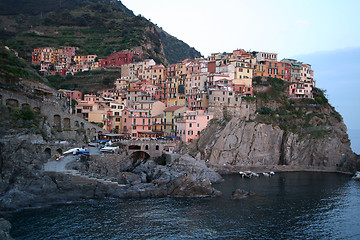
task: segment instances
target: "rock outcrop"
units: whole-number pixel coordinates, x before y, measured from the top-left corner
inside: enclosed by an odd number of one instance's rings
[[[136,159],[129,159],[122,155],[109,155],[110,161],[104,161],[103,156],[92,156],[87,163],[83,163],[83,167],[78,167],[83,174],[89,174],[101,178],[106,178],[121,184],[128,184],[118,196],[135,197],[171,196],[182,197],[193,197],[216,196],[222,194],[212,187],[212,183],[222,181],[222,177],[213,170],[207,167],[203,161],[198,161],[189,155],[179,156],[169,164],[163,165],[157,164],[154,160]],[[123,162],[129,162],[130,164],[126,164]],[[115,171],[109,169],[118,169]]]
[[[11,240],[14,238],[11,238],[10,233],[11,226],[10,222],[2,218],[0,218],[0,239],[3,240]]]
[[[236,118],[234,118],[227,123],[225,127],[221,127],[220,123],[213,121],[211,126],[205,131],[195,145],[186,150],[198,159],[202,159],[212,166],[252,166],[278,166],[311,167],[315,169],[331,169],[341,171],[354,171],[359,163],[359,156],[353,153],[350,147],[347,135],[341,128],[333,127],[324,127],[323,132],[327,133],[319,137],[308,134],[297,134],[283,131],[278,127],[268,124],[258,123],[250,121],[242,121]]]
[[[44,163],[48,160],[44,156],[44,150],[46,143],[40,134],[5,134],[0,140],[0,209],[16,209],[74,200],[108,197],[162,197],[166,196],[193,197],[216,196],[221,194],[211,186],[212,182],[219,182],[222,178],[213,170],[208,168],[203,161],[198,161],[187,155],[176,158],[170,163],[161,166],[152,160],[130,158],[126,153],[118,154],[108,154],[92,156],[88,159],[82,158],[77,162],[68,165],[72,168],[80,171],[83,175],[66,174],[61,172],[44,172]]]
[[[255,195],[255,193],[245,191],[240,189],[236,189],[232,194],[231,199],[235,200],[247,198],[247,197]]]

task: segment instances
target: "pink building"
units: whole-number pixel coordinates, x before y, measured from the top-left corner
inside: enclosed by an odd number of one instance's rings
[[[121,127],[122,125],[121,133],[125,134],[131,137],[132,138],[147,137],[151,137],[152,131],[152,118],[148,111],[147,110],[133,109],[129,108],[125,108],[122,113],[122,122]]]
[[[75,56],[77,48],[75,47],[64,47],[63,49],[63,53],[67,54],[71,56]]]
[[[253,87],[251,86],[247,86],[244,84],[234,84],[233,87],[235,93],[242,96],[251,96],[255,95],[253,93]]]
[[[122,128],[121,132],[133,138],[145,138],[156,137],[160,134],[152,131],[153,124],[152,117],[158,115],[163,112],[165,108],[165,104],[159,101],[142,101],[144,102],[135,103],[134,108],[125,108],[122,113]]]
[[[67,97],[68,98],[75,99],[73,100],[81,101],[82,99],[82,92],[81,92],[77,90],[66,90],[60,89],[59,91],[65,92],[64,93]]]
[[[182,119],[178,119],[176,124],[177,126],[177,136],[179,136],[183,142],[187,143],[192,142],[196,139],[198,139],[202,130],[206,127],[209,121],[213,118],[213,114],[208,114],[206,111],[202,110],[198,110],[196,111],[187,111],[184,113],[184,117]]]
[[[299,82],[297,83],[291,84],[289,87],[289,96],[293,98],[313,98],[313,94],[312,91],[313,85],[312,83],[304,82]]]

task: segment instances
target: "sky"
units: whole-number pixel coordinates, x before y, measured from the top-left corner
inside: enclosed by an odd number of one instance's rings
[[[327,95],[331,103],[343,117],[348,128],[353,150],[360,155],[360,127],[358,119],[360,119],[360,94],[356,93],[360,90],[360,80],[358,72],[360,68],[360,0],[304,0],[300,1],[290,0],[186,0],[179,1],[161,0],[121,0],[122,3],[137,15],[141,15],[150,20],[170,34],[185,42],[199,51],[206,57],[212,53],[221,52],[231,52],[237,49],[272,52],[278,53],[278,60],[285,58],[294,58],[312,65],[314,70],[317,87],[327,90]]]
[[[250,50],[275,52],[279,53],[279,58],[290,57],[301,54],[307,54],[320,51],[327,51],[344,48],[360,46],[360,32],[358,27],[360,23],[360,15],[358,11],[360,7],[360,0],[326,0],[304,0],[300,1],[290,0],[195,0],[184,0],[180,1],[162,0],[122,0],[123,4],[133,11],[136,15],[140,14],[159,26],[172,35],[185,42],[199,51],[206,57],[210,54],[216,52],[230,52],[239,48]]]

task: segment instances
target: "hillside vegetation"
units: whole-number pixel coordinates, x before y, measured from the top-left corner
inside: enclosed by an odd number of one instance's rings
[[[289,99],[287,91],[290,84],[278,78],[267,78],[266,81],[261,81],[260,78],[254,78],[255,91],[257,102],[257,112],[256,121],[277,126],[281,129],[286,131],[303,135],[307,135],[309,134],[314,137],[321,137],[331,131],[329,127],[334,127],[343,128],[342,116],[336,111],[334,107],[329,104],[325,95],[325,91],[317,88],[313,88],[314,99]],[[346,133],[346,129],[343,129]]]
[[[120,77],[120,72],[99,70],[99,71],[82,72],[74,75],[69,75],[64,78],[64,77],[58,75],[52,76],[48,76],[47,78],[51,86],[56,89],[65,89],[78,90],[84,93],[90,93],[99,91],[105,89],[113,88],[115,80]]]
[[[102,0],[5,0],[0,2],[0,40],[10,47],[19,51],[20,55],[30,60],[31,53],[34,48],[50,46],[54,47],[67,46],[72,46],[79,47],[78,54],[96,54],[101,58],[109,55],[113,52],[131,48],[141,46],[146,56],[154,59],[159,63],[169,63],[196,56],[200,56],[199,52],[161,30],[155,30],[155,26],[148,20],[140,16],[136,16],[119,1]]]
[[[34,80],[42,82],[46,80],[41,77],[36,71],[36,70],[30,67],[25,60],[17,57],[14,51],[4,46],[0,43],[0,86],[10,86],[18,83],[19,78],[29,79],[30,80]]]

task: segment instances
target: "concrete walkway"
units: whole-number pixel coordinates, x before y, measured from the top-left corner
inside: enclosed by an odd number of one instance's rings
[[[80,173],[80,172],[76,170],[66,169],[66,164],[77,160],[80,156],[78,155],[67,155],[63,159],[56,161],[58,160],[53,160],[48,162],[44,164],[44,171],[49,172],[57,172],[79,177],[85,180],[92,181],[100,182],[106,184],[110,184],[115,185],[119,187],[124,187],[127,185],[121,184],[117,182],[112,181],[100,178],[91,177]]]
[[[57,160],[50,161],[44,164],[44,171],[59,172],[63,172],[63,173],[71,171],[76,171],[74,170],[68,170],[65,168],[66,164],[76,160],[80,156],[72,155],[67,155],[62,159],[57,161]]]

